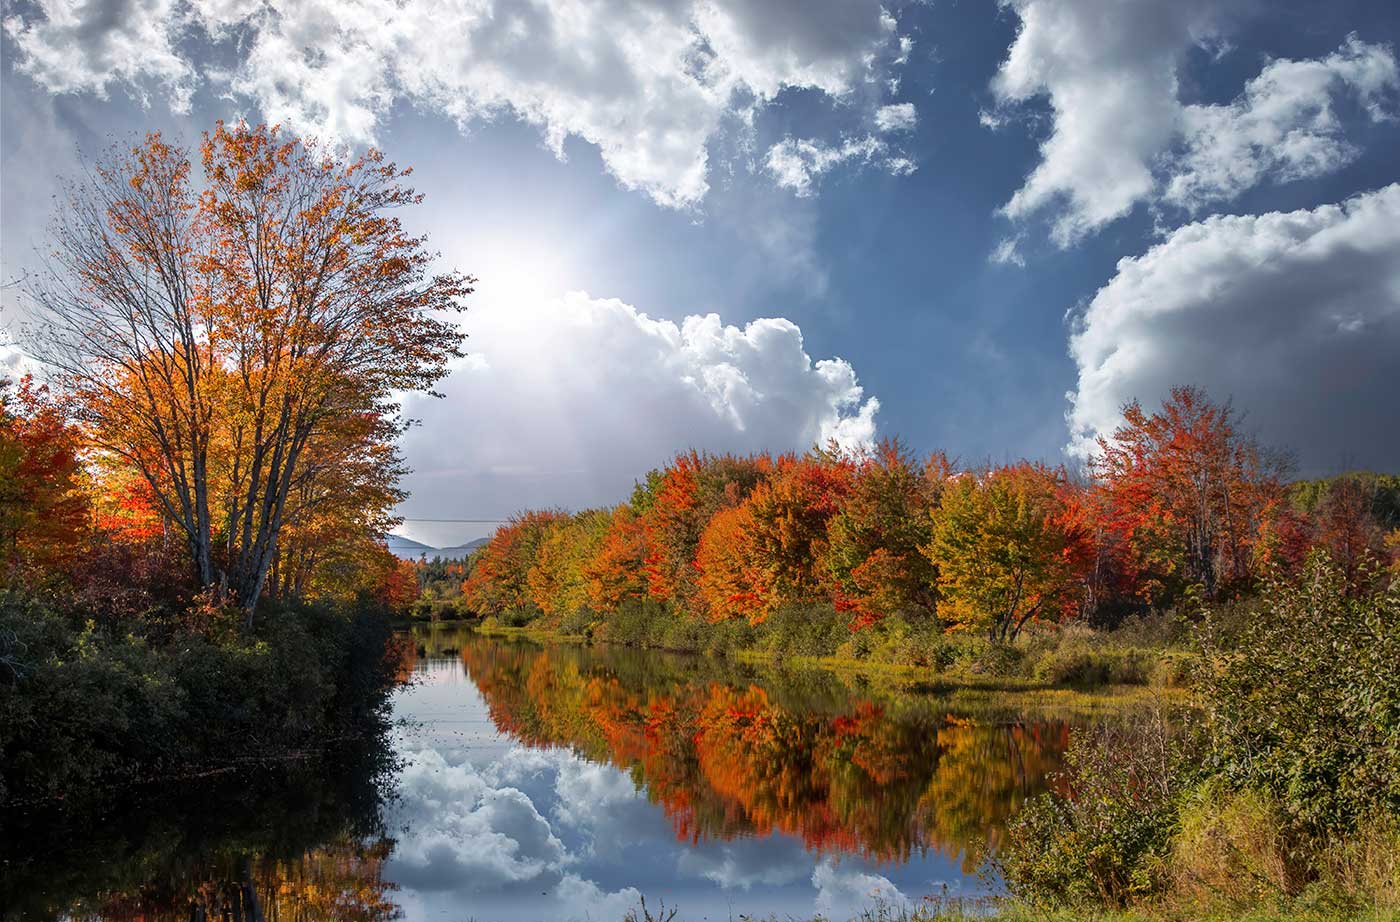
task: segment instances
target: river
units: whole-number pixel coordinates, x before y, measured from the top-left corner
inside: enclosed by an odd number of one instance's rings
[[[404,684],[393,697],[395,725],[385,747],[392,759],[347,757],[339,769],[293,782],[212,784],[193,791],[157,791],[129,808],[34,845],[41,856],[22,869],[39,915],[110,920],[135,918],[402,919],[411,922],[582,920],[618,922],[645,897],[649,906],[678,907],[681,919],[846,917],[873,902],[914,904],[926,898],[975,900],[998,889],[988,864],[1019,805],[1051,784],[1075,724],[1094,719],[997,693],[954,693],[886,679],[619,648],[536,644],[441,626],[416,629],[405,646]]]

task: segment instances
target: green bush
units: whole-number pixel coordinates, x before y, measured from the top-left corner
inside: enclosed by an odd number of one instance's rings
[[[958,673],[971,676],[1000,678],[1015,677],[1023,674],[1027,653],[1026,648],[1006,643],[990,643],[981,638],[965,638],[955,642],[956,656],[952,669]]]
[[[756,627],[754,646],[759,650],[781,656],[829,657],[835,655],[839,646],[850,634],[847,618],[828,604],[788,604],[780,607]]]
[[[1154,666],[1147,652],[1136,650],[1091,649],[1079,646],[1068,645],[1047,651],[1036,660],[1031,674],[1036,680],[1057,685],[1092,687],[1114,684],[1142,685],[1148,683]]]
[[[157,645],[134,633],[120,637],[21,595],[0,594],[0,801],[37,802],[59,797],[73,799],[102,787],[278,758],[315,748],[329,739],[382,728],[392,676],[386,619],[367,609],[340,611],[309,605],[260,611],[255,636],[214,639],[194,633]]]
[[[1168,880],[1166,862],[1180,789],[1185,748],[1173,734],[1164,715],[1157,713],[1119,724],[1106,724],[1076,733],[1067,756],[1067,768],[1057,790],[1027,802],[1009,828],[1007,845],[994,862],[1014,896],[1042,906],[1124,905],[1162,891]]]
[[[1200,668],[1196,679],[1211,736],[1211,766],[1235,789],[1263,789],[1277,798],[1290,822],[1320,836],[1347,835],[1361,818],[1377,814],[1400,815],[1400,582],[1356,594],[1339,569],[1322,555],[1315,555],[1295,580],[1276,576],[1267,581],[1257,613],[1230,638],[1225,638],[1213,614],[1207,614],[1202,633]]]
[[[896,665],[943,670],[952,665],[957,655],[956,647],[944,637],[939,624],[934,620],[925,618],[912,621],[900,615],[894,615],[856,632],[850,633],[838,649],[837,655],[844,658]]]
[[[560,620],[558,626],[558,631],[562,634],[569,636],[580,636],[591,637],[600,619],[591,609],[581,608],[564,615]]]

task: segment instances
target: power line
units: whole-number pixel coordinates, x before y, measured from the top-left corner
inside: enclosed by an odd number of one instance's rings
[[[491,519],[461,519],[439,518],[423,518],[399,517],[405,522],[428,523],[473,524],[503,524],[509,520]]]

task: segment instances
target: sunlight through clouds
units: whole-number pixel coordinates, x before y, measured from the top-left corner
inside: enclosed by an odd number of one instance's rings
[[[471,359],[439,386],[447,400],[412,399],[406,412],[424,422],[405,437],[405,452],[415,472],[408,480],[418,509],[446,509],[503,515],[523,506],[609,504],[625,498],[634,478],[680,451],[801,451],[832,438],[851,448],[874,440],[879,400],[866,394],[851,363],[839,358],[813,360],[805,350],[800,327],[784,318],[759,318],[741,325],[727,324],[716,314],[688,316],[679,323],[651,317],[625,302],[575,292],[554,300],[483,305],[471,313]]]

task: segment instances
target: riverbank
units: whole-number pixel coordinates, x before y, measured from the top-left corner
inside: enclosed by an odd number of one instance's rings
[[[388,694],[396,678],[388,620],[372,607],[300,604],[262,608],[251,632],[243,629],[239,613],[204,610],[185,613],[174,630],[166,619],[102,623],[80,609],[12,592],[0,594],[0,810],[39,809],[59,803],[74,810],[120,791],[169,780],[203,778],[285,763],[313,763],[332,745],[382,734],[387,726]]]
[[[1243,910],[1204,906],[1115,909],[1047,909],[1006,901],[931,902],[928,906],[906,907],[875,906],[852,916],[848,922],[1391,922],[1400,917],[1400,906],[1361,911],[1293,905]],[[644,911],[640,906],[624,917],[623,922],[688,922],[682,911],[670,916],[670,907],[664,913],[652,904]],[[758,919],[741,914],[740,919],[750,919],[754,922],[778,922],[774,919]],[[823,916],[816,916],[809,922],[831,922]]]
[[[1062,690],[1099,690],[1135,694],[1148,690],[1176,697],[1189,685],[1191,653],[1181,642],[1145,644],[1144,632],[1098,632],[1082,628],[1028,634],[1017,643],[993,644],[977,636],[951,638],[926,632],[911,637],[907,626],[896,620],[867,629],[858,647],[840,640],[837,634],[814,638],[806,629],[798,637],[783,631],[745,625],[742,634],[734,631],[724,644],[685,642],[685,637],[622,636],[613,630],[569,631],[533,623],[513,627],[490,617],[476,621],[464,620],[436,623],[473,630],[487,636],[518,638],[541,643],[602,644],[725,658],[740,662],[800,668],[814,668],[907,684],[916,683],[930,691],[963,691],[1041,693]]]

